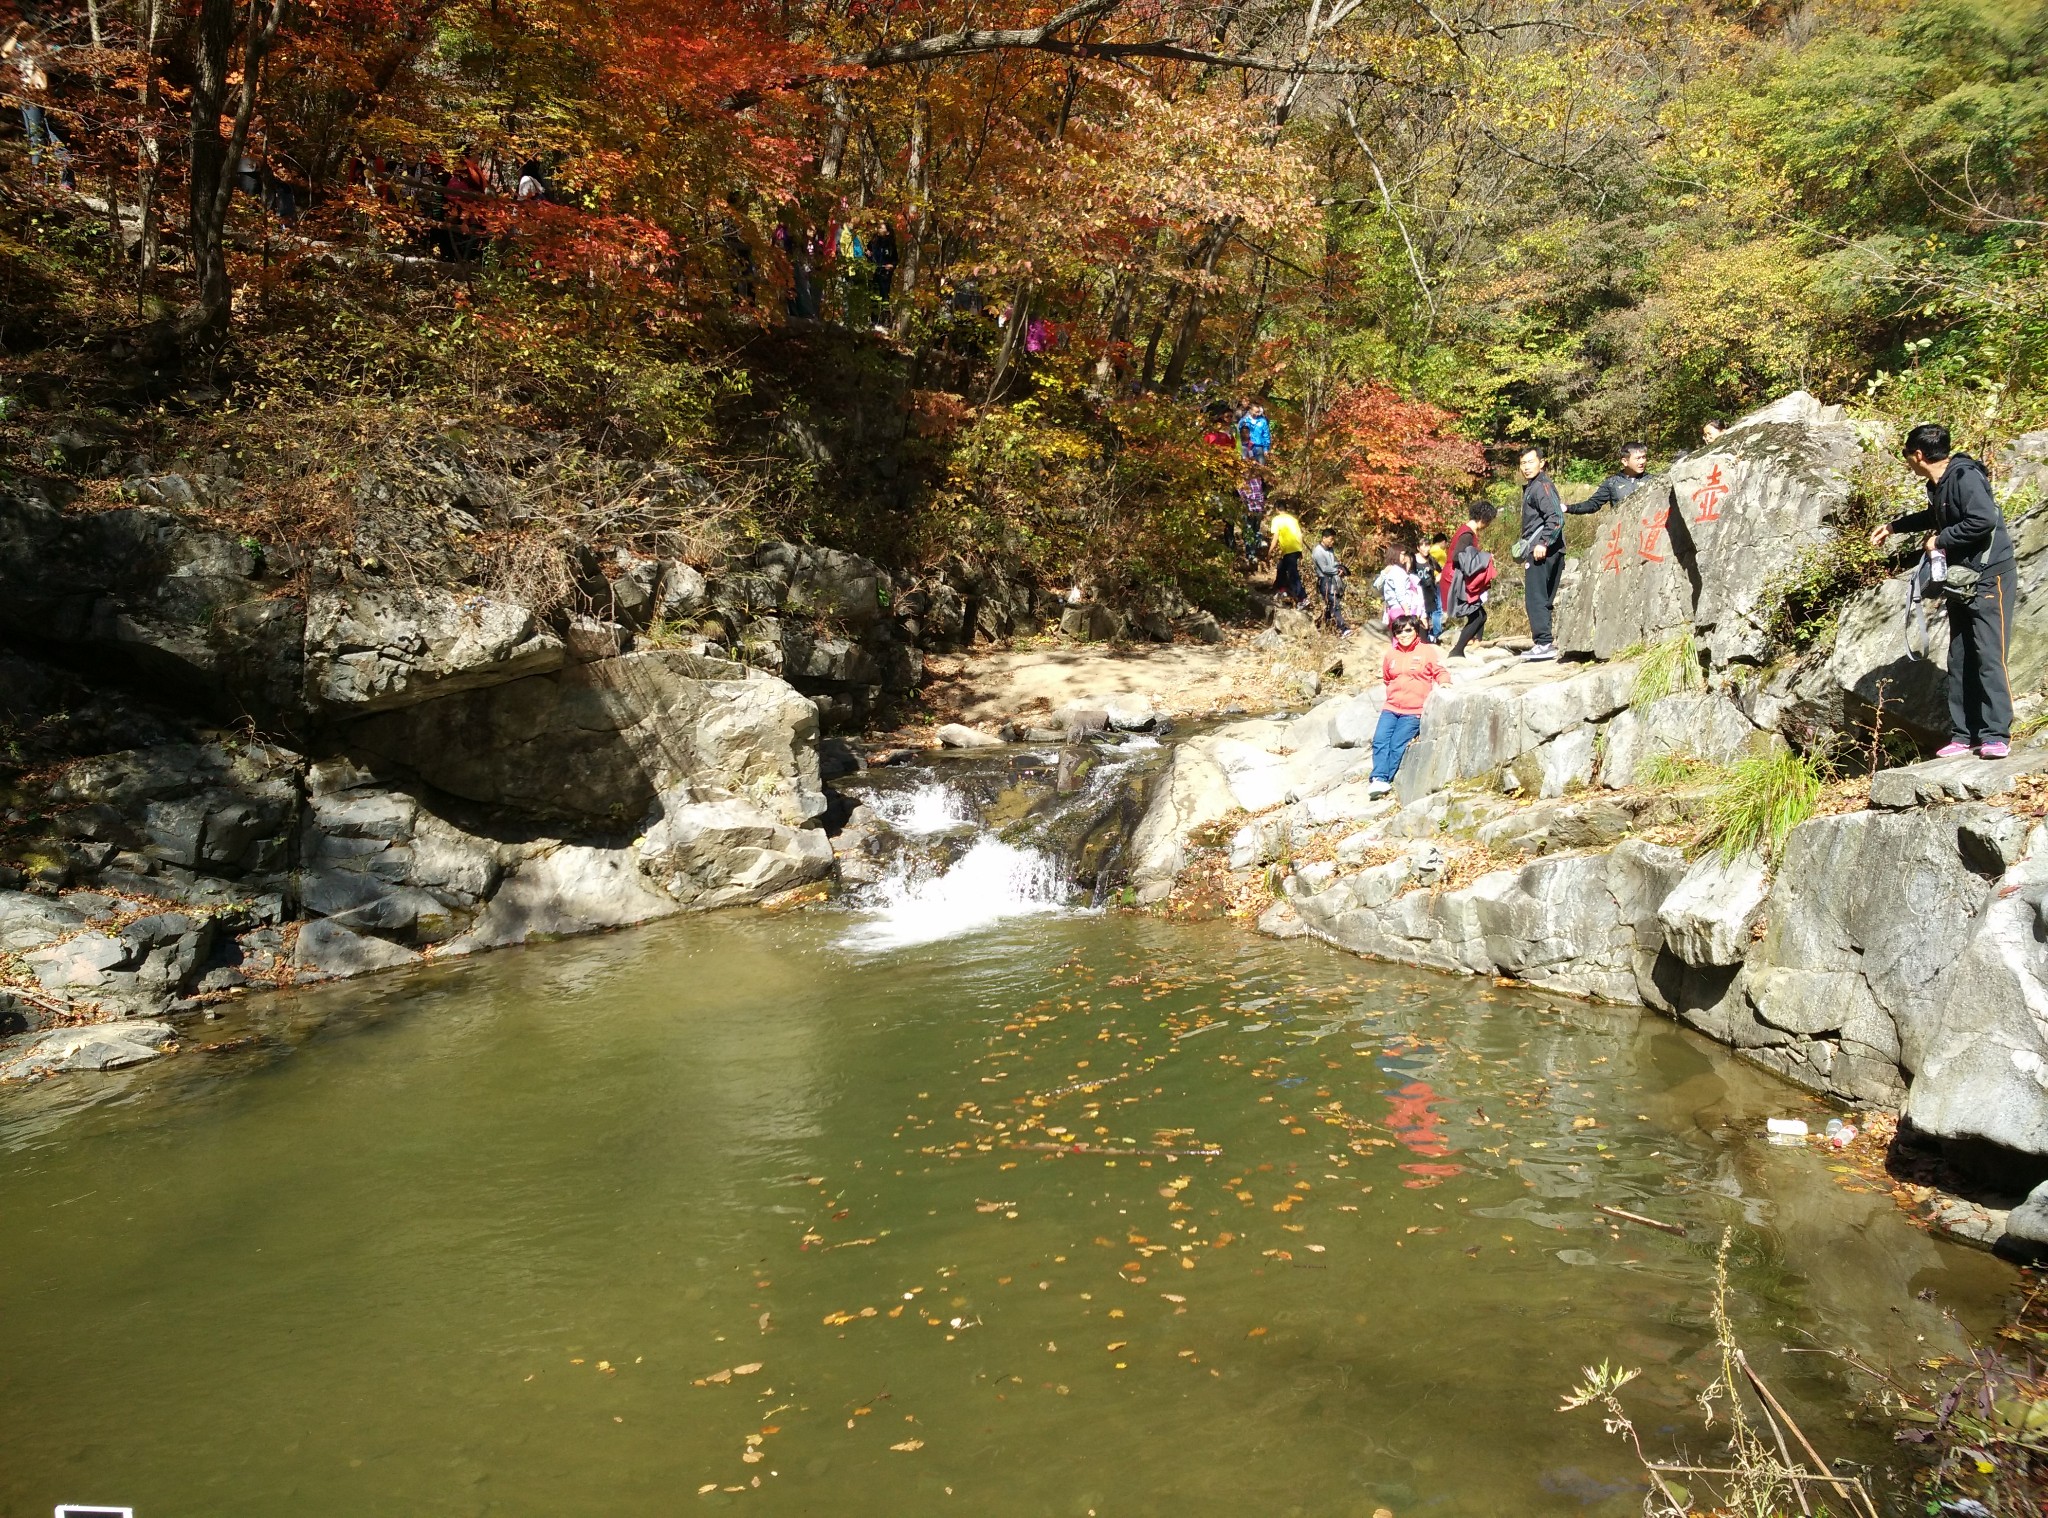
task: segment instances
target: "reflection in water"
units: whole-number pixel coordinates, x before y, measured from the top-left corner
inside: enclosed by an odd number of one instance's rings
[[[871,917],[704,918],[248,1005],[215,1030],[249,1045],[100,1082],[57,1082],[0,1098],[0,1396],[16,1412],[0,1436],[0,1513],[35,1513],[83,1496],[163,1515],[545,1514],[557,1518],[751,1506],[766,1514],[1179,1514],[1624,1515],[1640,1508],[1633,1471],[1596,1423],[1551,1412],[1584,1363],[1610,1357],[1647,1370],[1630,1394],[1654,1442],[1704,1445],[1690,1401],[1713,1369],[1704,1293],[1720,1228],[1737,1227],[1737,1319],[1754,1355],[1829,1453],[1885,1465],[1896,1452],[1840,1418],[1844,1385],[1826,1359],[1775,1353],[1804,1333],[1901,1364],[1955,1342],[1944,1308],[1984,1324],[2012,1279],[2003,1265],[1921,1236],[1878,1199],[1835,1187],[1822,1154],[1755,1142],[1764,1115],[1802,1110],[1801,1099],[1670,1025],[1379,966],[1227,929],[1061,914],[887,950]],[[1613,1225],[1596,1201],[1684,1223],[1685,1239]]]

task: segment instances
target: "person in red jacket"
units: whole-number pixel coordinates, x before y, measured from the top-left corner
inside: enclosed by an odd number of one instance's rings
[[[1392,628],[1393,644],[1383,659],[1384,703],[1373,738],[1373,768],[1367,793],[1374,798],[1389,793],[1406,751],[1420,732],[1424,706],[1434,687],[1449,680],[1449,671],[1440,647],[1422,641],[1420,620],[1410,614],[1397,618]]]

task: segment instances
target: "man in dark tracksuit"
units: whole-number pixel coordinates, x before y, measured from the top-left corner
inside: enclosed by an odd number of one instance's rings
[[[1956,757],[1974,750],[1984,758],[2007,757],[2013,711],[2005,657],[2016,592],[2015,552],[1983,465],[1967,455],[1952,454],[1949,430],[1938,424],[1922,424],[1909,431],[1902,451],[1909,467],[1925,481],[1930,508],[1900,518],[1872,532],[1871,543],[1880,546],[1888,534],[1933,531],[1924,544],[1926,551],[1945,554],[1950,574],[1962,566],[1981,576],[1975,592],[1966,599],[1952,592],[1944,598],[1951,631],[1947,678],[1953,740],[1938,752],[1940,757]]]
[[[1624,444],[1620,457],[1620,471],[1607,477],[1593,494],[1585,500],[1566,508],[1567,514],[1595,514],[1608,504],[1619,505],[1629,497],[1642,482],[1647,472],[1648,452],[1646,445],[1638,442]]]
[[[1533,447],[1522,454],[1520,472],[1525,481],[1522,497],[1520,536],[1527,544],[1525,563],[1525,603],[1534,645],[1522,657],[1526,660],[1549,660],[1558,657],[1553,640],[1552,613],[1565,562],[1563,539],[1563,509],[1559,493],[1547,473],[1542,453]]]

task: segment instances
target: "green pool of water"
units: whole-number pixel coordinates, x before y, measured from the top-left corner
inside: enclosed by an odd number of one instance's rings
[[[1554,1410],[1583,1365],[1610,1358],[1645,1370],[1629,1394],[1653,1448],[1708,1450],[1690,1399],[1714,1370],[1706,1308],[1721,1229],[1734,1228],[1734,1313],[1753,1356],[1827,1451],[1891,1471],[1892,1446],[1843,1418],[1849,1384],[1829,1360],[1779,1346],[1842,1343],[1896,1364],[1955,1345],[1955,1323],[1989,1324],[2013,1282],[2003,1265],[1918,1234],[1881,1197],[1844,1191],[1823,1153],[1766,1146],[1764,1116],[1814,1108],[1669,1023],[1370,964],[1314,946],[1122,917],[1033,919],[954,941],[874,953],[847,942],[849,918],[822,914],[692,920],[252,1004],[197,1036],[234,1045],[109,1078],[56,1081],[0,1100],[0,1515],[39,1518],[60,1501],[132,1504],[141,1516],[618,1515],[750,1510],[770,1515],[1625,1514],[1640,1508],[1636,1472],[1593,1415]],[[1608,1221],[1602,1202],[1685,1224],[1684,1239]]]

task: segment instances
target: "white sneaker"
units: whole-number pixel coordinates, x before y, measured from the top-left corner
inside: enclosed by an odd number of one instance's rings
[[[1390,782],[1373,780],[1368,783],[1368,799],[1376,799],[1389,793],[1394,788]]]
[[[1520,656],[1523,661],[1544,661],[1557,659],[1558,654],[1554,644],[1536,644]]]

